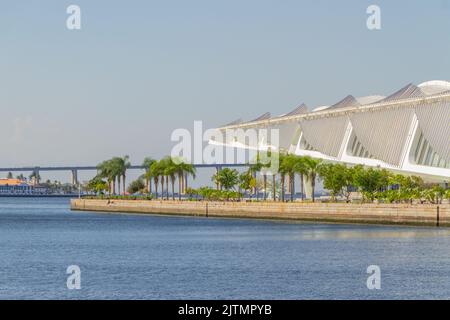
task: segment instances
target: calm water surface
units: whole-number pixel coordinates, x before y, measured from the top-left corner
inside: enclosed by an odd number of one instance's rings
[[[68,210],[68,199],[32,199],[0,198],[0,299],[258,299],[371,299],[450,298],[450,230],[446,229],[372,226],[300,224],[264,221],[184,218],[156,216],[116,215],[74,212]],[[366,282],[368,275],[365,271],[369,265],[379,265],[382,273],[382,290],[372,291],[367,289]],[[66,286],[66,267],[77,264],[81,269],[81,290],[68,290]]]

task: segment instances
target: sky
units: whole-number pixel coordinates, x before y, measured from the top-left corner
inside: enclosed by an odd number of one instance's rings
[[[176,128],[192,129],[194,120],[202,120],[205,128],[218,126],[239,118],[252,119],[267,111],[275,115],[287,112],[304,102],[310,107],[333,104],[349,94],[356,96],[375,94],[387,95],[411,82],[417,84],[429,80],[450,80],[450,2],[442,0],[420,1],[344,1],[193,0],[187,1],[126,1],[80,0],[12,1],[0,0],[0,167],[36,165],[93,165],[112,156],[129,155],[133,163],[139,164],[146,155],[156,158],[169,154],[174,144],[169,137]],[[67,8],[71,3],[81,7],[81,30],[70,30],[66,28]],[[368,6],[374,4],[381,8],[381,30],[369,30],[366,25]]]

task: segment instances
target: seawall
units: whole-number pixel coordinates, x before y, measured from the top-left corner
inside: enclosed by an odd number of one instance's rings
[[[320,222],[388,224],[450,227],[450,204],[434,205],[382,204],[356,204],[334,203],[290,203],[268,202],[220,202],[140,200],[115,200],[71,199],[71,210],[125,213],[177,215],[208,217],[266,219]]]

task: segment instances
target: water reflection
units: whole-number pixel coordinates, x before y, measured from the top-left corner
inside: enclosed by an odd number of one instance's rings
[[[441,237],[450,237],[450,230],[447,229],[443,230],[434,230],[430,229],[418,230],[408,230],[406,226],[405,229],[391,230],[382,230],[384,229],[376,230],[360,230],[362,229],[354,230],[317,230],[303,231],[301,235],[297,238],[304,240],[326,240],[337,239],[341,240],[352,239],[390,239],[388,238],[397,239],[413,239],[418,238]]]

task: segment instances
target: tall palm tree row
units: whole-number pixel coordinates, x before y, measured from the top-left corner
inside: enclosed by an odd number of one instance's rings
[[[151,169],[150,169],[153,163],[157,161],[155,160],[150,157],[146,157],[143,161],[142,165],[145,169],[144,168],[145,172],[143,176],[145,178],[145,182],[146,188],[147,193],[151,194],[152,192],[152,183],[151,185],[152,174]]]
[[[169,183],[171,186],[172,200],[175,196],[175,183],[178,178],[178,195],[181,200],[181,192],[187,185],[187,176],[191,176],[195,178],[196,171],[194,166],[182,160],[183,159],[173,158],[168,156],[158,161],[154,160],[147,162],[148,168],[145,175],[149,181],[152,179],[155,187],[155,192],[157,199],[159,195],[158,190],[158,183],[161,187],[161,199],[169,199]],[[150,186],[148,189],[150,194]]]
[[[279,162],[278,171],[271,173],[269,169],[270,165],[257,161],[249,167],[248,172],[254,176],[260,171],[263,177],[264,189],[264,200],[267,200],[267,175],[272,173],[272,186],[273,200],[276,201],[276,175],[278,174],[281,187],[280,196],[280,201],[285,201],[286,187],[286,177],[288,177],[288,185],[290,192],[290,201],[293,201],[295,192],[294,188],[296,175],[300,176],[301,199],[304,200],[304,189],[305,181],[311,185],[312,201],[315,201],[314,193],[316,179],[322,165],[322,161],[308,156],[299,156],[291,154],[280,153],[278,156]],[[159,160],[155,160],[149,157],[145,158],[142,164],[145,171],[142,177],[145,178],[145,188],[148,194],[152,194],[152,182],[153,182],[156,198],[167,199],[171,196],[174,201],[175,197],[175,185],[178,178],[178,196],[181,200],[181,194],[187,187],[187,176],[196,177],[196,171],[194,166],[179,158],[173,158],[168,156]],[[97,177],[107,180],[108,188],[108,193],[114,195],[117,189],[118,194],[125,194],[126,190],[126,171],[130,166],[129,155],[121,157],[114,157],[108,160],[101,162],[97,167]],[[258,194],[256,187],[252,192]]]
[[[295,176],[299,174],[300,180],[300,190],[302,202],[305,198],[305,192],[304,187],[306,178],[307,182],[311,184],[312,200],[314,203],[315,199],[314,195],[315,189],[315,184],[318,173],[322,165],[322,161],[308,156],[299,156],[291,154],[280,153],[278,154],[279,164],[277,172],[272,174],[272,185],[273,201],[276,201],[276,181],[277,179],[276,174],[278,174],[281,187],[279,196],[281,201],[285,201],[286,186],[290,189],[290,201],[294,201],[295,187]],[[265,168],[271,167],[266,164],[264,165],[258,162],[250,167],[249,171],[256,172],[262,172],[264,187],[264,199],[266,199],[267,175]],[[286,177],[288,177],[288,184],[286,185]]]
[[[322,161],[321,159],[317,159],[310,157],[304,157],[305,167],[306,167],[306,171],[308,178],[311,184],[311,192],[312,202],[315,202],[315,192],[316,178],[320,169],[322,165]]]
[[[126,170],[130,167],[129,156],[122,157],[113,157],[112,159],[106,160],[100,163],[97,167],[97,177],[104,178],[108,181],[108,194],[116,194],[116,180],[117,182],[117,188],[119,195],[121,192],[121,181],[123,186],[123,195],[126,191]]]

